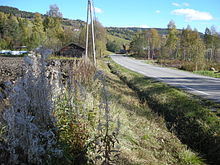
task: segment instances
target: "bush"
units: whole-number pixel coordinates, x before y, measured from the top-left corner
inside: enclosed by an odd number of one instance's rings
[[[61,73],[61,65],[58,60],[51,65],[46,64],[45,59],[41,56],[25,57],[26,65],[26,74],[20,79],[13,86],[9,95],[10,106],[3,110],[4,124],[0,122],[0,159],[0,163],[9,164],[70,164],[109,164],[116,160],[115,155],[112,151],[117,140],[114,130],[114,122],[111,121],[108,97],[108,93],[106,89],[105,78],[104,74],[96,69],[89,61],[85,59],[69,61],[70,62],[67,74]]]

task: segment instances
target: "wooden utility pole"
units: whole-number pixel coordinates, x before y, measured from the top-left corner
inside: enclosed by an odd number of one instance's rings
[[[86,32],[86,48],[85,46],[86,50],[86,54],[85,52],[86,59],[88,56],[88,49],[89,35],[89,15],[90,11],[89,13],[90,8],[89,10],[90,7],[89,2],[88,0],[87,14],[87,19]]]
[[[91,29],[92,45],[92,52],[94,65],[96,65],[96,55],[95,40],[94,29],[93,14],[93,10],[91,0],[88,0],[87,15],[87,20],[86,35],[86,55],[85,53],[86,58],[88,57],[89,43],[89,19],[90,17]]]

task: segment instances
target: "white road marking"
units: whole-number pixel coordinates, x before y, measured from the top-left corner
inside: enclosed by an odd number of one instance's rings
[[[205,92],[200,91],[189,87],[182,85],[181,84],[182,87],[196,92],[206,95],[211,95]]]
[[[180,86],[186,89],[190,89],[189,90],[197,92],[208,96],[209,95],[211,95],[205,92],[200,91],[186,86],[184,85],[182,85]],[[163,82],[164,80],[155,76],[151,76],[158,80]],[[140,71],[138,71],[139,73],[144,75],[147,73]]]
[[[128,68],[125,64],[119,63],[121,62],[116,62],[118,60],[116,60],[113,58],[112,58],[114,61],[124,67],[129,69],[135,72],[137,72],[146,76],[147,74],[146,73],[142,71],[138,71],[134,68],[130,68],[132,67]],[[182,88],[188,89],[195,92],[200,93],[204,95],[210,96],[208,95],[211,95],[205,92],[194,89],[190,87],[184,86],[186,85],[181,85]],[[148,74],[148,77],[152,77],[162,82],[168,83],[167,82],[160,78],[156,76],[152,76],[154,75],[150,76]],[[138,63],[134,60],[134,61],[131,62],[136,62],[134,63],[141,65]],[[172,84],[175,86],[177,85]],[[218,78],[217,81],[219,81]],[[195,76],[194,74],[193,76]],[[171,83],[170,85],[172,85]]]

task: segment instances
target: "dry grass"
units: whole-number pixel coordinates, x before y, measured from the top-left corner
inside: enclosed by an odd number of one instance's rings
[[[154,114],[146,104],[141,104],[135,92],[130,89],[116,76],[110,73],[105,63],[101,63],[99,67],[104,70],[108,78],[107,80],[109,88],[110,96],[112,105],[111,109],[113,114],[119,114],[121,125],[119,138],[121,154],[120,159],[120,164],[140,165],[173,164],[180,164],[184,165],[191,164],[204,164],[196,154],[187,149],[187,147],[180,142],[174,134],[170,133],[167,129],[165,124],[164,119]]]

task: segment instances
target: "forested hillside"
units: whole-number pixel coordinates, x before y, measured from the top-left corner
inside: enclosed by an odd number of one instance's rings
[[[35,13],[32,12],[22,11],[16,8],[7,6],[0,6],[0,12],[2,12],[6,14],[14,15],[14,16],[23,18],[34,19]],[[62,24],[68,26],[72,26],[78,28],[79,28],[85,25],[85,22],[81,20],[73,20],[65,18],[62,19]],[[41,14],[41,17],[47,17],[47,15],[45,14]]]
[[[55,51],[67,44],[71,42],[84,46],[85,40],[85,22],[81,20],[73,20],[65,18],[62,18],[62,13],[59,12],[59,8],[55,5],[51,5],[49,10],[46,14],[34,13],[30,12],[22,11],[16,8],[5,6],[0,6],[0,39],[1,37],[0,45],[0,49],[14,49],[20,46],[26,46],[28,50],[35,48],[41,45],[43,45]],[[106,46],[113,52],[117,52],[123,49],[123,45],[128,44],[129,41],[127,41],[122,38],[116,37],[107,33],[104,27],[97,21],[94,22],[95,26],[96,48],[98,56],[105,54]]]
[[[131,40],[134,36],[136,32],[141,31],[146,31],[152,28],[147,28],[131,27],[108,27],[106,28],[107,32],[108,32],[112,35],[128,40]],[[156,28],[155,28],[161,36],[162,35],[166,35],[168,33],[168,29]]]
[[[34,13],[30,12],[22,11],[16,8],[7,6],[0,6],[0,12],[4,12],[6,14],[10,14],[18,17],[27,18],[34,18]]]
[[[190,68],[187,65],[187,70],[191,70],[204,69],[204,60],[214,62],[219,60],[220,56],[220,37],[214,26],[206,29],[205,34],[199,32],[195,29],[191,29],[189,25],[184,29],[177,29],[175,23],[171,21],[166,28],[149,28],[127,27],[128,28],[110,27],[104,28],[97,20],[94,22],[95,26],[95,31],[96,49],[98,56],[104,55],[106,50],[117,53],[126,53],[135,54],[150,59],[165,59],[186,61],[187,63],[196,62],[196,67]],[[84,46],[85,44],[85,34],[86,30],[84,21],[80,20],[71,20],[66,18],[62,18],[62,13],[60,13],[59,8],[55,5],[51,5],[49,10],[47,13],[43,14],[20,11],[19,9],[5,6],[0,6],[0,49],[13,49],[20,46],[27,46],[28,50],[33,49],[41,45],[43,45],[55,51],[63,46],[72,42]]]
[[[19,47],[24,47],[28,50],[34,49],[40,46],[44,46],[54,51],[56,51],[63,46],[73,42],[82,46],[84,46],[85,40],[85,22],[80,20],[71,20],[66,18],[62,18],[62,14],[59,10],[58,6],[52,4],[46,14],[34,13],[29,12],[21,11],[16,8],[9,7],[3,6],[0,7],[0,49],[9,49],[13,50]],[[107,38],[105,30],[103,26],[97,21],[95,22],[96,36],[96,46],[97,52],[101,55],[105,53],[106,47]]]

